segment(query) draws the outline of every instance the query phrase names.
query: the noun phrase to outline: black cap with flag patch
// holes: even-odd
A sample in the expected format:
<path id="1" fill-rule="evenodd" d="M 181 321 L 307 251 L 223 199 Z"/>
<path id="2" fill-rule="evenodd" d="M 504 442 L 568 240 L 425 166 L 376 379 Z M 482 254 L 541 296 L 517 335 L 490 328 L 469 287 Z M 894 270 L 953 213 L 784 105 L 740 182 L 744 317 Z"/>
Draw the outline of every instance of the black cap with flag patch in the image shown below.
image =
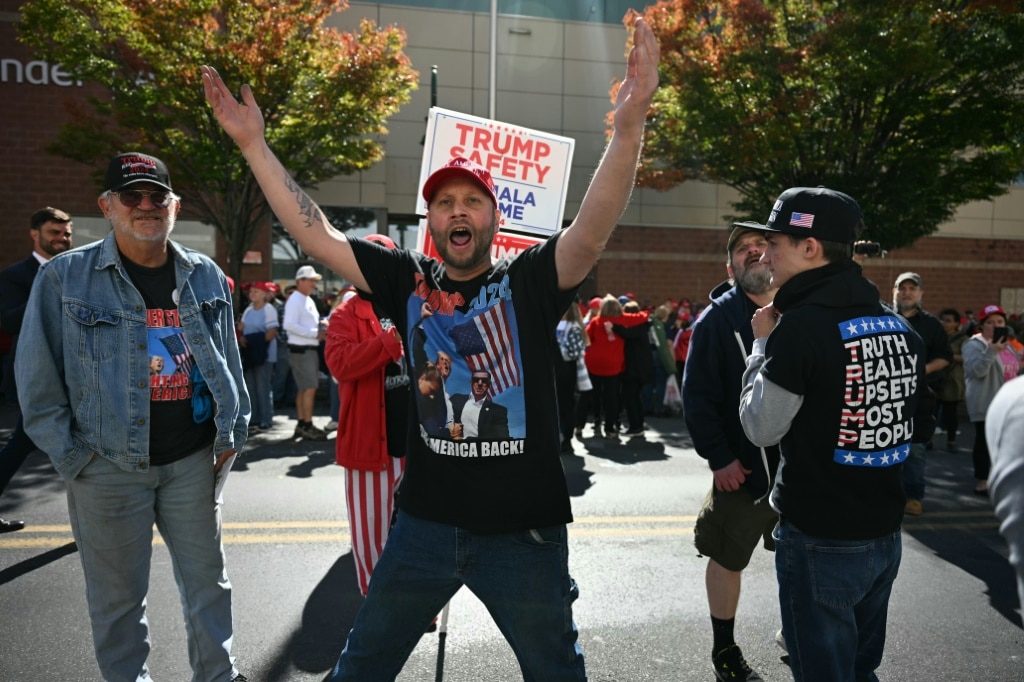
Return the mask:
<path id="1" fill-rule="evenodd" d="M 766 224 L 751 222 L 734 223 L 734 226 L 769 232 L 786 234 L 802 237 L 812 237 L 819 240 L 843 243 L 851 243 L 856 240 L 859 228 L 863 221 L 861 210 L 856 201 L 847 194 L 823 187 L 796 187 L 785 190 L 778 198 Z"/>

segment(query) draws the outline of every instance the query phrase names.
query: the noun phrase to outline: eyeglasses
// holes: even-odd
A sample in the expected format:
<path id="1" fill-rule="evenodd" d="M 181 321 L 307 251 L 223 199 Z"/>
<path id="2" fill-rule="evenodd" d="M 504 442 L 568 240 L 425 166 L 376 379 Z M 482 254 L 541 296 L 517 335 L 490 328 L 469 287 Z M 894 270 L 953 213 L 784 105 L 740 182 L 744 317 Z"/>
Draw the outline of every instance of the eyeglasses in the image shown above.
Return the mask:
<path id="1" fill-rule="evenodd" d="M 136 208 L 142 203 L 143 199 L 148 197 L 153 206 L 157 208 L 166 208 L 174 201 L 179 198 L 173 193 L 165 190 L 156 190 L 152 191 L 140 190 L 134 190 L 128 189 L 110 193 L 117 195 L 121 203 L 128 208 Z"/>

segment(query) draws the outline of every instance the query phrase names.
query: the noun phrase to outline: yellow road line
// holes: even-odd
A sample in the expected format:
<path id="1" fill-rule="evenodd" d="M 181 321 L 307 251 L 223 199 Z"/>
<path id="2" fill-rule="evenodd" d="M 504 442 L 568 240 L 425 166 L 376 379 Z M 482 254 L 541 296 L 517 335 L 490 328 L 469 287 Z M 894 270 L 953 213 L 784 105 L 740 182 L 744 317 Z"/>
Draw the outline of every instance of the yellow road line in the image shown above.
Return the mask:
<path id="1" fill-rule="evenodd" d="M 308 521 L 264 521 L 223 523 L 223 541 L 225 545 L 344 544 L 350 541 L 347 520 L 312 520 Z M 696 516 L 608 516 L 608 517 L 578 517 L 570 528 L 570 538 L 678 537 L 692 534 Z M 990 512 L 979 511 L 929 513 L 925 519 L 906 519 L 904 529 L 908 531 L 997 529 L 998 525 Z M 0 539 L 0 549 L 53 549 L 73 542 L 70 526 L 66 525 L 35 526 Z M 154 544 L 163 544 L 162 538 L 155 532 Z"/>

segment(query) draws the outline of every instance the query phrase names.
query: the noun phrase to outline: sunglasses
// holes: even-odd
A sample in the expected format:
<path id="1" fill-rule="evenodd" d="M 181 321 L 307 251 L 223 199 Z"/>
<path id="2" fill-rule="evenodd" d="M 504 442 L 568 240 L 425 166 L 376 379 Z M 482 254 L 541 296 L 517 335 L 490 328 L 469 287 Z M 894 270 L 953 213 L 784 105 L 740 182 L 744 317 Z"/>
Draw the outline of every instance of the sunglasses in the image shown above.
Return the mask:
<path id="1" fill-rule="evenodd" d="M 490 385 L 490 379 L 481 377 L 474 377 L 470 380 L 472 384 L 481 383 L 485 385 Z"/>
<path id="2" fill-rule="evenodd" d="M 152 205 L 157 208 L 167 208 L 172 202 L 178 198 L 174 193 L 164 190 L 144 191 L 146 190 L 132 190 L 128 189 L 110 193 L 117 195 L 121 203 L 128 208 L 136 208 L 141 204 L 144 198 L 148 197 Z"/>

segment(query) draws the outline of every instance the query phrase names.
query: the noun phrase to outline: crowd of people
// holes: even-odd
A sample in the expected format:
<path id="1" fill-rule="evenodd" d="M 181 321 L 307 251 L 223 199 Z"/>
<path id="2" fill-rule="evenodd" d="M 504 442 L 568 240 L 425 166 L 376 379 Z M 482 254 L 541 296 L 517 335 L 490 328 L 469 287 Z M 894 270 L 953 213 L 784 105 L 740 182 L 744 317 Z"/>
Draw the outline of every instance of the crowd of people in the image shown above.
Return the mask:
<path id="1" fill-rule="evenodd" d="M 154 525 L 168 546 L 181 597 L 194 680 L 246 682 L 232 654 L 231 591 L 220 532 L 223 482 L 250 435 L 269 430 L 282 401 L 295 402 L 295 438 L 322 441 L 333 427 L 337 463 L 345 468 L 345 495 L 362 604 L 329 680 L 393 680 L 447 601 L 465 585 L 479 597 L 509 643 L 527 680 L 579 680 L 588 677 L 572 609 L 580 589 L 569 571 L 568 525 L 574 519 L 560 456 L 588 434 L 612 446 L 645 435 L 647 417 L 682 417 L 713 478 L 693 531 L 696 548 L 705 557 L 714 672 L 718 680 L 760 680 L 733 635 L 743 573 L 759 543 L 774 552 L 779 601 L 778 640 L 796 680 L 873 679 L 884 654 L 888 600 L 901 562 L 903 516 L 923 513 L 924 467 L 937 421 L 954 449 L 961 400 L 974 426 L 975 493 L 994 493 L 1015 566 L 1024 568 L 1020 447 L 1004 438 L 1015 406 L 1022 351 L 999 305 L 985 305 L 968 324 L 951 308 L 934 317 L 922 309 L 923 282 L 915 272 L 900 274 L 885 304 L 852 255 L 865 222 L 854 198 L 826 187 L 793 187 L 781 193 L 766 221 L 733 224 L 724 254 L 726 280 L 709 294 L 707 308 L 684 299 L 653 304 L 628 293 L 579 298 L 580 288 L 612 234 L 632 192 L 648 109 L 658 84 L 659 49 L 649 25 L 637 18 L 624 81 L 617 90 L 609 143 L 572 224 L 513 258 L 493 259 L 490 251 L 502 217 L 490 171 L 459 156 L 431 172 L 422 189 L 427 225 L 440 259 L 402 249 L 381 234 L 359 240 L 336 230 L 266 144 L 263 116 L 248 85 L 237 100 L 214 69 L 201 67 L 204 94 L 218 123 L 238 146 L 276 215 L 306 253 L 353 285 L 326 307 L 316 294 L 323 275 L 301 264 L 288 291 L 267 280 L 244 283 L 242 313 L 234 315 L 232 283 L 212 260 L 170 239 L 181 204 L 161 159 L 134 151 L 111 158 L 97 203 L 113 229 L 102 241 L 72 250 L 70 216 L 48 208 L 31 219 L 32 257 L 0 274 L 3 329 L 17 322 L 13 370 L 22 418 L 12 443 L 45 452 L 66 484 L 69 518 L 79 552 L 97 663 L 104 680 L 149 680 L 147 598 Z M 331 424 L 314 423 L 316 391 L 330 377 Z M 0 532 L 20 530 L 24 523 L 0 519 Z"/>

